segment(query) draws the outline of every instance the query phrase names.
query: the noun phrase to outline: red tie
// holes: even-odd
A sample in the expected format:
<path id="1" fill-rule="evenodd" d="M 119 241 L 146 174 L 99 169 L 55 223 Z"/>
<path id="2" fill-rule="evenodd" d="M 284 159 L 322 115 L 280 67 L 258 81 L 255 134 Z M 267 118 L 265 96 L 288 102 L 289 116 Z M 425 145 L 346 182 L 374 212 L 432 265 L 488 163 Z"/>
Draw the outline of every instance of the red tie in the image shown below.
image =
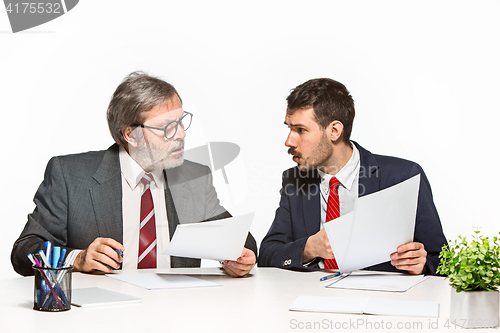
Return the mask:
<path id="1" fill-rule="evenodd" d="M 329 182 L 330 186 L 326 218 L 326 223 L 339 217 L 340 215 L 339 195 L 338 192 L 339 182 L 336 177 L 332 177 Z M 325 269 L 338 269 L 338 265 L 335 259 L 324 259 Z"/>
<path id="2" fill-rule="evenodd" d="M 138 265 L 138 269 L 151 268 L 157 268 L 156 261 L 157 249 L 155 215 L 153 201 L 149 183 L 153 180 L 152 174 L 145 174 L 141 180 L 144 185 L 143 193 L 141 198 L 140 223 L 139 252 Z"/>

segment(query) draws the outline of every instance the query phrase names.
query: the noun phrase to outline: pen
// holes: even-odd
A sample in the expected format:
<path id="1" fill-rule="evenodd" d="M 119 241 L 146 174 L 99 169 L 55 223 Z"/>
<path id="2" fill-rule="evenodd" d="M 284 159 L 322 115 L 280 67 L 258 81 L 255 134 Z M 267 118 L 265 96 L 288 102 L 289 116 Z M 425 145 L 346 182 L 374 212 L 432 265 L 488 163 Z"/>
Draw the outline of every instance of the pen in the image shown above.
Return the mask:
<path id="1" fill-rule="evenodd" d="M 66 248 L 62 248 L 59 259 L 57 263 L 57 268 L 60 268 L 61 267 L 64 260 L 65 255 L 67 251 Z"/>
<path id="2" fill-rule="evenodd" d="M 45 266 L 45 268 L 51 268 L 50 264 L 47 257 L 43 251 L 41 250 L 40 249 L 39 253 L 43 263 Z"/>
<path id="3" fill-rule="evenodd" d="M 123 252 L 117 249 L 115 250 L 122 258 L 123 256 Z"/>
<path id="4" fill-rule="evenodd" d="M 36 254 L 32 254 L 32 256 L 34 260 L 37 267 L 42 267 L 41 262 L 40 264 L 41 258 L 39 254 L 40 253 L 34 253 Z"/>
<path id="5" fill-rule="evenodd" d="M 339 272 L 325 276 L 321 278 L 320 277 L 320 281 L 324 281 L 335 277 L 341 276 L 343 274 L 340 272 Z"/>
<path id="6" fill-rule="evenodd" d="M 54 246 L 53 250 L 52 261 L 52 268 L 58 268 L 58 264 L 60 256 L 61 248 L 57 246 Z"/>
<path id="7" fill-rule="evenodd" d="M 27 256 L 34 266 L 38 266 L 37 265 L 34 258 L 32 254 L 28 254 Z"/>
<path id="8" fill-rule="evenodd" d="M 44 253 L 45 255 L 47 260 L 44 260 L 44 264 L 49 268 L 52 266 L 50 265 L 51 261 L 52 245 L 50 241 L 46 241 L 45 244 L 45 249 Z"/>

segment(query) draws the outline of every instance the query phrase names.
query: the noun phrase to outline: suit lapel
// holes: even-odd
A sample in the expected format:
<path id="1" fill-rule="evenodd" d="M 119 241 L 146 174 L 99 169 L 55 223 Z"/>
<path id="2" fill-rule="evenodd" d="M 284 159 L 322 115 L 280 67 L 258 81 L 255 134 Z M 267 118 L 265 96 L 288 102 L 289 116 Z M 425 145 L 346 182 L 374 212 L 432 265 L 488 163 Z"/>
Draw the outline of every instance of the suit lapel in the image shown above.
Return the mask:
<path id="1" fill-rule="evenodd" d="M 169 229 L 169 234 L 171 240 L 172 238 L 176 228 L 179 223 L 179 220 L 177 212 L 171 191 L 169 186 L 167 174 L 164 169 L 163 172 L 165 180 L 164 185 L 165 183 L 165 198 L 166 204 L 167 214 Z"/>
<path id="2" fill-rule="evenodd" d="M 122 206 L 122 196 L 121 175 L 118 152 L 118 146 L 115 144 L 106 151 L 99 167 L 93 177 L 96 180 L 97 184 L 89 189 L 92 200 L 99 235 L 112 238 L 123 244 L 123 229 Z"/>
<path id="3" fill-rule="evenodd" d="M 315 169 L 314 173 L 311 178 L 304 178 L 300 177 L 300 172 L 299 175 L 299 179 L 302 184 L 298 188 L 299 193 L 301 193 L 302 197 L 302 203 L 303 207 L 298 207 L 298 209 L 302 209 L 303 213 L 303 222 L 305 226 L 308 235 L 312 235 L 316 233 L 320 230 L 321 219 L 320 188 L 320 182 L 321 180 Z M 303 186 L 303 192 L 300 187 Z M 302 180 L 307 179 L 304 183 L 304 181 Z"/>
<path id="4" fill-rule="evenodd" d="M 178 211 L 182 213 L 182 221 L 186 221 L 185 218 L 189 221 L 195 221 L 190 219 L 189 218 L 189 212 L 192 212 L 192 209 L 196 209 L 196 205 L 189 205 L 192 200 L 192 195 L 190 196 L 189 194 L 191 190 L 187 185 L 187 181 L 183 180 L 182 169 L 183 168 L 180 167 L 163 171 L 165 179 L 165 197 L 170 239 L 172 239 L 177 226 L 180 222 L 179 218 Z M 188 258 L 171 256 L 171 268 L 184 267 L 200 267 L 201 259 Z M 176 204 L 173 198 L 177 198 L 176 202 L 179 210 L 176 209 Z M 186 205 L 193 207 L 190 209 L 186 209 Z"/>
<path id="5" fill-rule="evenodd" d="M 363 148 L 357 143 L 353 141 L 357 148 L 360 154 L 360 162 L 359 183 L 358 188 L 359 194 L 358 196 L 360 197 L 379 191 L 380 189 L 379 166 L 373 154 L 372 154 L 367 150 Z"/>
<path id="6" fill-rule="evenodd" d="M 200 220 L 195 217 L 204 216 L 203 207 L 194 203 L 195 193 L 196 188 L 192 188 L 190 176 L 193 177 L 185 169 L 184 163 L 180 167 L 164 170 L 165 179 L 169 178 L 166 182 L 168 185 L 173 204 L 175 205 L 177 216 L 179 223 L 199 222 Z M 166 196 L 167 199 L 167 192 L 165 192 Z"/>

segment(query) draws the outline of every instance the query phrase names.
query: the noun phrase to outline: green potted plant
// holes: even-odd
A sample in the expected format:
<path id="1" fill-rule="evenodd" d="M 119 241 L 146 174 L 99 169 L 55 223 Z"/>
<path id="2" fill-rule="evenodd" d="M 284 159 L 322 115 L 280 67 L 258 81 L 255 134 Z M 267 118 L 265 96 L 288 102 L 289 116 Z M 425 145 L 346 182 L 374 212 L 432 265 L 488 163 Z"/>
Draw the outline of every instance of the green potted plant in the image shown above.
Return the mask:
<path id="1" fill-rule="evenodd" d="M 491 239 L 480 235 L 480 230 L 475 229 L 472 241 L 468 242 L 466 237 L 459 236 L 456 241 L 449 241 L 448 245 L 443 246 L 440 256 L 440 264 L 437 269 L 438 273 L 445 275 L 452 287 L 450 307 L 450 323 L 469 328 L 494 327 L 498 326 L 499 316 L 499 295 L 498 288 L 500 284 L 500 239 L 495 236 Z"/>

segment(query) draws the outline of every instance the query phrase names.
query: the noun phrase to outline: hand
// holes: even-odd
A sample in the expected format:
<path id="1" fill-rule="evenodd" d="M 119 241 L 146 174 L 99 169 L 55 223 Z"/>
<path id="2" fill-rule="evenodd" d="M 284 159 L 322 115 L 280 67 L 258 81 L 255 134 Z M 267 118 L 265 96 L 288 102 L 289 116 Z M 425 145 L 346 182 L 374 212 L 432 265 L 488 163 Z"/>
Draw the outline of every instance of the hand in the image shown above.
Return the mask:
<path id="1" fill-rule="evenodd" d="M 109 238 L 96 238 L 89 246 L 89 247 L 78 254 L 74 262 L 74 271 L 88 272 L 92 272 L 95 270 L 99 270 L 108 273 L 112 271 L 111 267 L 118 269 L 123 259 L 115 250 L 124 251 L 124 247 L 119 243 L 113 239 Z"/>
<path id="2" fill-rule="evenodd" d="M 235 261 L 229 260 L 225 260 L 223 264 L 224 269 L 230 276 L 234 277 L 238 277 L 243 276 L 249 273 L 256 263 L 256 257 L 253 251 L 252 251 L 244 247 L 241 256 Z"/>
<path id="3" fill-rule="evenodd" d="M 400 270 L 406 270 L 410 274 L 415 275 L 422 274 L 425 268 L 426 260 L 427 253 L 422 243 L 415 242 L 411 242 L 405 244 L 398 247 L 397 252 L 391 254 L 391 264 Z"/>
<path id="4" fill-rule="evenodd" d="M 317 257 L 320 257 L 324 259 L 331 259 L 335 258 L 325 229 L 323 229 L 308 238 L 304 247 L 303 254 L 303 263 L 306 263 Z"/>

